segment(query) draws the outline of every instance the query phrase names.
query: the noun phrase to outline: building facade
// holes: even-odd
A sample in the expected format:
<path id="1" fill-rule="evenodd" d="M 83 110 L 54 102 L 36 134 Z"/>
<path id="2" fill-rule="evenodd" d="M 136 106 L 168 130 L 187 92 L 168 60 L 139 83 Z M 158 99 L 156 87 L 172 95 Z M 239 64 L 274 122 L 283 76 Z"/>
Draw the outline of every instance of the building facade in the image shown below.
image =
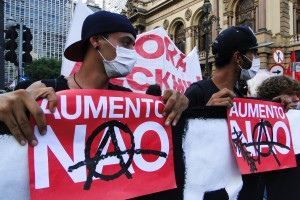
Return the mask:
<path id="1" fill-rule="evenodd" d="M 122 9 L 124 9 L 125 6 L 127 2 L 127 0 L 100 0 L 100 5 L 103 9 L 104 10 L 105 10 L 116 13 L 121 13 Z"/>
<path id="2" fill-rule="evenodd" d="M 126 7 L 122 12 L 130 19 L 138 31 L 140 33 L 151 30 L 157 27 L 163 27 L 176 44 L 178 48 L 187 54 L 196 46 L 198 48 L 202 72 L 205 70 L 206 60 L 206 43 L 208 40 L 208 47 L 212 43 L 219 33 L 230 26 L 246 25 L 251 27 L 254 31 L 257 37 L 259 43 L 268 42 L 274 42 L 271 46 L 259 48 L 259 55 L 261 59 L 261 68 L 269 69 L 278 64 L 286 68 L 290 60 L 290 55 L 293 48 L 296 52 L 296 59 L 300 62 L 300 0 L 203 0 L 128 0 Z M 282 63 L 276 63 L 273 57 L 274 51 L 278 49 L 284 53 L 284 58 Z M 214 67 L 214 60 L 211 51 L 208 52 L 208 65 L 209 73 L 213 73 Z M 210 15 L 206 14 L 208 11 L 205 2 L 211 4 Z"/>

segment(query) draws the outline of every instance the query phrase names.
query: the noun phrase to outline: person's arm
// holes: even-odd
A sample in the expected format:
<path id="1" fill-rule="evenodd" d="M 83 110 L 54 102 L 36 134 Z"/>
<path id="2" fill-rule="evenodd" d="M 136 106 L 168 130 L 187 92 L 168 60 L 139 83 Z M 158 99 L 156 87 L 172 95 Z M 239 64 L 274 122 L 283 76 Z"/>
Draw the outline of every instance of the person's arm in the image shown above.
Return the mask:
<path id="1" fill-rule="evenodd" d="M 166 119 L 165 125 L 169 126 L 170 125 L 175 126 L 177 123 L 183 111 L 188 107 L 189 101 L 187 97 L 179 92 L 174 90 L 168 89 L 166 90 L 165 90 L 162 97 L 163 97 L 163 101 L 165 102 L 165 107 L 163 113 L 164 116 L 167 116 L 167 121 Z"/>
<path id="2" fill-rule="evenodd" d="M 31 113 L 36 123 L 41 134 L 45 134 L 47 130 L 46 129 L 46 125 L 44 113 L 36 101 L 36 99 L 41 98 L 47 98 L 49 101 L 49 108 L 53 113 L 57 104 L 57 100 L 56 95 L 53 88 L 43 87 L 39 88 L 25 90 L 21 89 L 13 92 L 5 93 L 0 95 L 0 121 L 4 122 L 11 132 L 12 134 L 21 145 L 25 145 L 27 140 L 31 146 L 37 145 L 37 140 L 30 126 L 29 121 L 26 115 L 27 109 Z"/>

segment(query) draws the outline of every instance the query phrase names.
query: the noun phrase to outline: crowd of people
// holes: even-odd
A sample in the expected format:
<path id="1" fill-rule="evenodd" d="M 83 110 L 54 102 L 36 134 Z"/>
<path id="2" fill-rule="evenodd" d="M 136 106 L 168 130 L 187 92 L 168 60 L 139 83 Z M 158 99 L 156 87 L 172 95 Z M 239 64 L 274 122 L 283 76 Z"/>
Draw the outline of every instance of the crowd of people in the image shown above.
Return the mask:
<path id="1" fill-rule="evenodd" d="M 88 16 L 83 23 L 82 29 L 81 40 L 74 43 L 65 50 L 64 55 L 69 60 L 82 62 L 82 66 L 76 74 L 66 77 L 62 76 L 49 80 L 43 80 L 33 83 L 29 87 L 12 92 L 0 94 L 0 120 L 6 124 L 12 134 L 21 145 L 28 143 L 33 146 L 39 144 L 29 124 L 26 110 L 33 116 L 41 134 L 46 134 L 46 123 L 44 115 L 36 100 L 40 98 L 47 98 L 50 103 L 50 109 L 53 113 L 58 102 L 55 93 L 60 90 L 79 89 L 96 89 L 115 90 L 127 92 L 131 92 L 130 89 L 110 83 L 110 78 L 123 77 L 130 73 L 136 61 L 134 47 L 136 36 L 136 31 L 128 19 L 121 15 L 104 11 L 100 11 Z M 246 92 L 241 92 L 237 86 L 238 81 L 248 82 L 248 96 L 255 97 L 262 99 L 278 101 L 284 106 L 286 110 L 299 108 L 300 85 L 298 81 L 286 76 L 265 76 L 264 80 L 257 85 L 258 81 L 250 82 L 260 68 L 260 62 L 257 49 L 262 46 L 270 45 L 270 43 L 259 45 L 251 28 L 243 26 L 233 26 L 221 32 L 212 45 L 212 52 L 215 57 L 216 72 L 212 78 L 195 82 L 186 91 L 184 95 L 176 91 L 168 89 L 162 93 L 159 85 L 152 85 L 146 93 L 158 96 L 162 95 L 165 106 L 164 113 L 166 120 L 165 125 L 171 125 L 175 126 L 185 109 L 200 106 L 224 106 L 229 107 L 233 106 L 233 98 L 247 96 Z M 240 200 L 248 199 L 255 200 L 263 199 L 263 194 L 266 187 L 268 199 L 300 199 L 300 190 L 296 189 L 300 175 L 299 167 L 293 169 L 272 172 L 272 180 L 269 173 L 243 175 L 244 184 L 239 196 Z M 109 22 L 109 25 L 102 23 L 97 22 Z"/>

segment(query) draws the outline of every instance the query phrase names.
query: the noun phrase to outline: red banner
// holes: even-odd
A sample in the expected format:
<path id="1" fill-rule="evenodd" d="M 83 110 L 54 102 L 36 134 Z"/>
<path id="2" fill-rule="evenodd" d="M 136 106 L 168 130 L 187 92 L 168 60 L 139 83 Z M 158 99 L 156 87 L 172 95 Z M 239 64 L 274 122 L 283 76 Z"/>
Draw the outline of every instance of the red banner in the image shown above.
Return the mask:
<path id="1" fill-rule="evenodd" d="M 228 109 L 227 113 L 230 141 L 241 172 L 243 174 L 256 173 L 266 171 L 295 167 L 296 164 L 289 123 L 282 106 L 278 103 L 242 98 L 234 98 L 233 107 Z"/>
<path id="2" fill-rule="evenodd" d="M 40 136 L 36 127 L 32 122 L 39 144 L 35 147 L 29 149 L 30 191 L 32 200 L 39 199 L 48 200 L 71 199 L 126 199 L 175 188 L 176 186 L 174 174 L 171 128 L 164 126 L 165 118 L 161 115 L 164 107 L 161 101 L 161 97 L 125 92 L 98 90 L 69 90 L 58 92 L 58 107 L 53 115 L 47 108 L 48 103 L 46 99 L 39 101 L 47 119 L 47 132 L 46 136 Z"/>

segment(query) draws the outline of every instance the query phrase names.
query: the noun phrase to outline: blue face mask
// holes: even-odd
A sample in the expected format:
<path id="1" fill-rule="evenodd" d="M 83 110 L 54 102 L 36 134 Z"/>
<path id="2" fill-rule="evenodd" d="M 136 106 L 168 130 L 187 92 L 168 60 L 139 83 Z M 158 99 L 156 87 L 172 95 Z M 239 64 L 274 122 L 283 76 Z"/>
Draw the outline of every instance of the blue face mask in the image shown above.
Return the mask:
<path id="1" fill-rule="evenodd" d="M 259 58 L 255 58 L 251 61 L 247 56 L 243 55 L 245 58 L 249 60 L 252 64 L 250 68 L 248 69 L 246 69 L 242 68 L 239 64 L 239 66 L 241 70 L 240 79 L 243 80 L 247 81 L 248 80 L 252 79 L 256 74 L 260 68 L 260 60 Z"/>

